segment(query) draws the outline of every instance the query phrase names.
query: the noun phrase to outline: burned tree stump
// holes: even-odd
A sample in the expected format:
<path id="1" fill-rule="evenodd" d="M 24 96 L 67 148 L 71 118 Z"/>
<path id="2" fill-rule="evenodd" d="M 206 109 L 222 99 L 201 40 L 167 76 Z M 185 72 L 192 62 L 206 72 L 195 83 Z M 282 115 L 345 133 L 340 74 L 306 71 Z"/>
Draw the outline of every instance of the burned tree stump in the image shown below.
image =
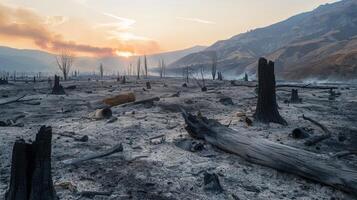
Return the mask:
<path id="1" fill-rule="evenodd" d="M 146 82 L 146 87 L 147 89 L 151 89 L 151 85 L 150 82 Z"/>
<path id="2" fill-rule="evenodd" d="M 217 79 L 221 81 L 223 80 L 223 77 L 221 72 L 219 72 L 217 73 L 218 77 Z"/>
<path id="3" fill-rule="evenodd" d="M 65 93 L 64 89 L 62 85 L 60 85 L 59 80 L 60 82 L 60 77 L 56 75 L 55 74 L 54 85 L 52 90 L 52 94 L 58 95 L 62 95 L 65 94 Z"/>
<path id="4" fill-rule="evenodd" d="M 259 58 L 258 75 L 258 103 L 257 101 L 256 111 L 254 115 L 255 120 L 260 121 L 264 123 L 272 122 L 287 125 L 287 123 L 280 115 L 278 111 L 278 106 L 276 100 L 276 92 L 275 88 L 276 86 L 274 70 L 274 62 L 270 61 L 269 60 L 269 64 L 265 58 Z"/>
<path id="5" fill-rule="evenodd" d="M 8 80 L 5 78 L 0 78 L 0 85 L 3 84 L 8 84 Z"/>
<path id="6" fill-rule="evenodd" d="M 245 72 L 244 81 L 249 81 L 248 78 L 247 72 L 246 74 Z"/>
<path id="7" fill-rule="evenodd" d="M 121 84 L 125 84 L 126 82 L 126 76 L 123 76 L 121 80 Z"/>
<path id="8" fill-rule="evenodd" d="M 298 90 L 296 89 L 292 89 L 291 94 L 290 104 L 291 103 L 301 103 L 302 101 L 301 97 L 300 99 L 298 95 Z"/>
<path id="9" fill-rule="evenodd" d="M 42 126 L 36 136 L 36 140 L 31 144 L 26 143 L 24 140 L 17 140 L 14 145 L 13 150 L 12 158 L 11 175 L 9 188 L 5 195 L 5 200 L 53 200 L 57 199 L 55 190 L 53 184 L 51 173 L 51 147 L 52 131 L 51 127 Z"/>

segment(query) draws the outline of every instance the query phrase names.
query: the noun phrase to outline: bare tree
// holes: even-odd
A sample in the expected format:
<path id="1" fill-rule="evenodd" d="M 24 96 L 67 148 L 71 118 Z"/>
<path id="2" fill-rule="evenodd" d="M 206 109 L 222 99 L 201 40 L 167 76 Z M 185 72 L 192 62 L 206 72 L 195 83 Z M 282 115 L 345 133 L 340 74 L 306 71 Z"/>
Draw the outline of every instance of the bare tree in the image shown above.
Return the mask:
<path id="1" fill-rule="evenodd" d="M 144 64 L 145 74 L 145 78 L 149 77 L 148 76 L 148 72 L 147 59 L 146 55 L 144 55 Z"/>
<path id="2" fill-rule="evenodd" d="M 141 65 L 141 60 L 139 56 L 137 63 L 137 79 L 140 79 L 140 75 Z"/>
<path id="3" fill-rule="evenodd" d="M 100 75 L 101 79 L 103 79 L 104 73 L 104 68 L 102 62 L 99 67 Z"/>
<path id="4" fill-rule="evenodd" d="M 212 66 L 211 71 L 213 80 L 215 80 L 216 75 L 217 71 L 217 56 L 216 52 L 213 52 L 212 59 Z"/>
<path id="5" fill-rule="evenodd" d="M 64 49 L 63 49 L 60 54 L 56 56 L 56 60 L 57 64 L 63 75 L 65 81 L 66 79 L 67 81 L 68 75 L 69 73 L 73 64 L 75 56 L 74 55 L 70 50 Z"/>
<path id="6" fill-rule="evenodd" d="M 162 58 L 160 62 L 159 60 L 159 68 L 160 78 L 166 77 L 165 76 L 165 64 L 163 59 Z"/>
<path id="7" fill-rule="evenodd" d="M 158 63 L 159 66 L 159 70 L 160 78 L 162 78 L 163 74 L 162 68 L 163 70 L 162 65 L 162 63 L 160 59 Z"/>

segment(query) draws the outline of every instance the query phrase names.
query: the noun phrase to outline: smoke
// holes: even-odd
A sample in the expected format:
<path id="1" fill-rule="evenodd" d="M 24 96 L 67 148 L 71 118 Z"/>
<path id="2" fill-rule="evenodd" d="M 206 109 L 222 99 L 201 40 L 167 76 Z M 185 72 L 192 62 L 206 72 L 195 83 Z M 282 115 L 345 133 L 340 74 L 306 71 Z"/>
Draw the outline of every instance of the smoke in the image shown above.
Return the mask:
<path id="1" fill-rule="evenodd" d="M 6 5 L 0 4 L 0 36 L 9 39 L 26 39 L 33 42 L 37 46 L 42 49 L 52 52 L 57 52 L 64 49 L 84 54 L 88 54 L 98 56 L 113 56 L 118 51 L 131 51 L 137 53 L 141 53 L 141 47 L 143 47 L 142 51 L 155 50 L 159 48 L 155 41 L 149 41 L 148 43 L 136 45 L 129 42 L 124 42 L 116 40 L 112 43 L 115 44 L 115 48 L 111 47 L 102 47 L 85 44 L 81 44 L 74 41 L 65 40 L 62 35 L 57 33 L 49 28 L 53 23 L 63 23 L 67 19 L 56 16 L 56 18 L 42 17 L 32 10 L 27 8 L 17 8 Z"/>

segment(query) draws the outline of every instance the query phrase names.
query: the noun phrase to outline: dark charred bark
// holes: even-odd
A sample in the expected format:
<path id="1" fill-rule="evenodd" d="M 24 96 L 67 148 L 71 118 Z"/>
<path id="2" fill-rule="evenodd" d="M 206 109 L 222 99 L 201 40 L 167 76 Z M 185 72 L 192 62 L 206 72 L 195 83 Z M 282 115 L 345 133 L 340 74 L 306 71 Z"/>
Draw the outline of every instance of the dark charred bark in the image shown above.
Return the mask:
<path id="1" fill-rule="evenodd" d="M 218 72 L 217 75 L 218 76 L 217 79 L 221 81 L 223 80 L 222 72 Z"/>
<path id="2" fill-rule="evenodd" d="M 192 137 L 199 139 L 203 139 L 209 143 L 227 152 L 235 154 L 249 162 L 268 167 L 288 173 L 293 174 L 322 183 L 347 192 L 357 195 L 357 173 L 356 168 L 342 162 L 339 162 L 335 159 L 328 159 L 322 155 L 274 142 L 264 139 L 257 138 L 237 131 L 226 127 L 215 120 L 205 118 L 205 117 L 192 115 L 181 109 L 186 124 L 185 128 Z"/>
<path id="3" fill-rule="evenodd" d="M 3 84 L 8 84 L 8 80 L 5 78 L 0 78 L 0 85 Z"/>
<path id="4" fill-rule="evenodd" d="M 54 85 L 52 90 L 52 94 L 60 95 L 65 94 L 64 88 L 62 86 L 59 82 L 60 82 L 60 77 L 56 75 L 55 74 Z"/>
<path id="5" fill-rule="evenodd" d="M 254 115 L 255 120 L 260 121 L 266 123 L 272 122 L 287 125 L 287 123 L 280 115 L 278 111 L 278 106 L 276 100 L 276 93 L 275 89 L 276 83 L 275 84 L 274 66 L 274 62 L 270 61 L 269 60 L 269 64 L 265 58 L 259 58 L 258 75 L 258 100 L 255 114 Z"/>
<path id="6" fill-rule="evenodd" d="M 147 89 L 151 89 L 151 85 L 150 82 L 146 82 L 146 87 Z"/>
<path id="7" fill-rule="evenodd" d="M 126 76 L 123 76 L 121 82 L 121 84 L 125 84 L 126 82 Z"/>
<path id="8" fill-rule="evenodd" d="M 52 131 L 51 127 L 42 126 L 36 136 L 36 140 L 31 144 L 25 143 L 25 140 L 17 140 L 14 145 L 13 150 L 12 158 L 11 175 L 9 188 L 5 196 L 5 200 L 53 200 L 57 199 L 55 190 L 53 184 L 51 173 L 51 147 Z"/>
<path id="9" fill-rule="evenodd" d="M 248 78 L 247 72 L 246 74 L 245 72 L 244 81 L 249 81 Z"/>
<path id="10" fill-rule="evenodd" d="M 301 97 L 300 99 L 298 95 L 298 90 L 296 89 L 292 89 L 291 94 L 290 104 L 291 103 L 301 103 L 302 101 Z"/>

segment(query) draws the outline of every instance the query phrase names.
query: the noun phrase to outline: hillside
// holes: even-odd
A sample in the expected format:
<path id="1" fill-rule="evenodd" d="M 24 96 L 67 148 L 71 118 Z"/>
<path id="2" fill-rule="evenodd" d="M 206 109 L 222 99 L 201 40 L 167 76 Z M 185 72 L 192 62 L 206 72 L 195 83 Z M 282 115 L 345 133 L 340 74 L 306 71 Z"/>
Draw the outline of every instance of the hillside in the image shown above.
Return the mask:
<path id="1" fill-rule="evenodd" d="M 55 72 L 58 70 L 56 64 L 55 55 L 47 52 L 36 50 L 18 49 L 7 47 L 0 47 L 0 71 L 6 71 L 41 72 Z M 130 58 L 126 58 L 114 56 L 112 57 L 76 57 L 73 69 L 74 68 L 82 71 L 91 72 L 97 70 L 97 69 L 101 62 L 105 67 L 108 72 L 117 71 L 128 65 L 131 63 L 136 64 L 138 57 L 136 56 Z M 147 56 L 148 62 L 149 67 L 157 66 L 157 64 L 160 59 L 164 59 L 167 64 L 169 64 L 189 54 L 205 49 L 207 47 L 201 46 L 194 46 L 186 49 L 150 55 Z"/>
<path id="2" fill-rule="evenodd" d="M 353 52 L 356 52 L 355 38 L 357 35 L 357 0 L 345 0 L 335 3 L 322 5 L 310 12 L 299 14 L 281 22 L 238 35 L 226 40 L 219 41 L 209 47 L 204 51 L 188 55 L 174 63 L 169 67 L 176 68 L 188 65 L 209 64 L 210 58 L 206 55 L 208 51 L 216 51 L 219 59 L 218 67 L 221 71 L 232 73 L 238 75 L 245 71 L 249 71 L 251 74 L 255 74 L 255 63 L 259 57 L 265 56 L 275 60 L 278 66 L 277 72 L 284 78 L 301 78 L 313 75 L 317 75 L 321 78 L 326 78 L 334 76 L 333 71 L 339 71 L 336 78 L 343 74 L 347 74 L 348 78 L 353 78 L 355 74 L 349 74 L 348 72 L 355 73 L 355 65 L 351 62 L 354 59 L 343 59 L 343 57 L 355 57 Z M 323 64 L 326 60 L 330 61 L 328 65 Z"/>

